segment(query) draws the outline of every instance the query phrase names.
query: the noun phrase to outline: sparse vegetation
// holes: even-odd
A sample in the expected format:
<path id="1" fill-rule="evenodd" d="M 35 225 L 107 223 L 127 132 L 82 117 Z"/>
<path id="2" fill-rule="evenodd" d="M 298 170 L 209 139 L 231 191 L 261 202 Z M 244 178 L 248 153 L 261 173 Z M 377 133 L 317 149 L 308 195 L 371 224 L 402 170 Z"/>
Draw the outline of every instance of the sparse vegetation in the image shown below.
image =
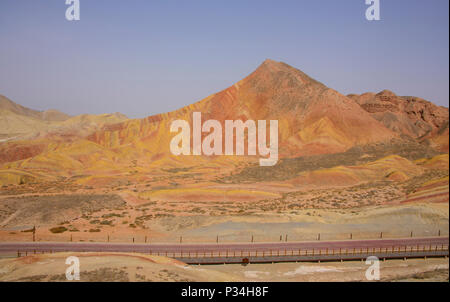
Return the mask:
<path id="1" fill-rule="evenodd" d="M 68 230 L 67 228 L 63 226 L 58 226 L 60 227 L 55 227 L 50 229 L 50 233 L 51 232 L 56 234 L 57 233 L 63 233 Z"/>
<path id="2" fill-rule="evenodd" d="M 302 172 L 311 171 L 339 166 L 345 166 L 358 165 L 374 161 L 390 155 L 395 154 L 410 160 L 415 160 L 423 158 L 430 158 L 440 153 L 430 147 L 411 141 L 399 140 L 395 139 L 388 143 L 381 143 L 364 146 L 356 146 L 343 153 L 329 154 L 282 159 L 274 167 L 262 167 L 257 164 L 247 165 L 240 172 L 215 180 L 220 183 L 250 183 L 260 181 L 287 180 L 295 177 Z"/>

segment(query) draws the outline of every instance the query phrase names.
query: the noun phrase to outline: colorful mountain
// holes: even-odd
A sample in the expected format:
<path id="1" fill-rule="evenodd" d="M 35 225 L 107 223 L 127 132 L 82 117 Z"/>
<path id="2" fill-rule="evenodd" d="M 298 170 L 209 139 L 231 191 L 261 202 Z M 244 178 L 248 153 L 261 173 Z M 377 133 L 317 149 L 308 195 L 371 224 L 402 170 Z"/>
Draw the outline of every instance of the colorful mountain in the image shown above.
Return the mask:
<path id="1" fill-rule="evenodd" d="M 175 156 L 170 153 L 170 142 L 176 133 L 169 132 L 172 120 L 183 119 L 192 123 L 193 112 L 201 112 L 203 121 L 214 118 L 223 124 L 225 120 L 279 120 L 279 157 L 283 159 L 342 153 L 364 146 L 389 146 L 393 140 L 411 144 L 411 140 L 442 152 L 448 151 L 448 109 L 436 106 L 429 102 L 415 97 L 398 97 L 386 90 L 378 94 L 370 94 L 345 96 L 310 77 L 301 71 L 281 62 L 266 60 L 250 75 L 228 88 L 193 104 L 172 112 L 151 116 L 141 119 L 128 119 L 120 114 L 94 116 L 84 115 L 53 122 L 26 139 L 6 141 L 0 144 L 0 162 L 3 175 L 15 174 L 2 178 L 25 181 L 16 175 L 22 173 L 26 180 L 33 176 L 35 181 L 45 174 L 44 178 L 84 176 L 96 183 L 92 178 L 103 179 L 103 183 L 108 183 L 111 177 L 134 178 L 149 177 L 167 169 L 192 169 L 213 174 L 231 172 L 239 167 L 254 163 L 257 158 L 242 156 L 233 157 L 221 156 Z M 33 118 L 35 123 L 43 123 L 44 119 L 36 112 L 8 101 L 3 101 L 2 109 L 21 117 Z M 409 178 L 401 174 L 401 179 Z"/>

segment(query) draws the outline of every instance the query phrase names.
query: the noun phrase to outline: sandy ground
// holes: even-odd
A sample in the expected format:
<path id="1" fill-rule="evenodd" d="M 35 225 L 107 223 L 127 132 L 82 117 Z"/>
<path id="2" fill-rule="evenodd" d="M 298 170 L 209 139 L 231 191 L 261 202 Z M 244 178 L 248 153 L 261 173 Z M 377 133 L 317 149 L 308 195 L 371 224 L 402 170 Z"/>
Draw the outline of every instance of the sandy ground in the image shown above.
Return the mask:
<path id="1" fill-rule="evenodd" d="M 382 231 L 384 238 L 400 238 L 409 237 L 413 231 L 413 236 L 437 236 L 440 230 L 442 236 L 448 236 L 449 203 L 419 203 L 388 206 L 371 206 L 346 210 L 324 209 L 306 209 L 291 213 L 281 213 L 261 212 L 248 215 L 229 215 L 217 216 L 201 215 L 193 213 L 189 216 L 160 217 L 142 221 L 142 225 L 133 223 L 142 213 L 139 208 L 124 208 L 120 210 L 103 210 L 91 213 L 67 222 L 37 225 L 36 241 L 83 241 L 106 242 L 109 236 L 109 242 L 134 242 L 138 242 L 169 243 L 179 242 L 181 235 L 184 242 L 215 242 L 219 235 L 219 242 L 249 242 L 253 236 L 255 242 L 276 242 L 288 235 L 288 241 L 302 241 L 317 240 L 319 232 L 321 240 L 338 240 L 349 239 L 350 235 L 355 239 L 364 239 L 379 238 Z M 24 231 L 32 226 L 10 227 L 0 230 L 0 241 L 32 241 L 32 233 Z M 50 228 L 62 226 L 67 230 L 61 233 L 51 233 Z"/>
<path id="2" fill-rule="evenodd" d="M 248 281 L 269 281 L 302 282 L 355 281 L 367 281 L 365 273 L 369 265 L 359 261 L 349 261 L 350 262 L 300 263 L 253 264 L 245 266 L 239 265 L 226 265 L 210 267 L 216 271 L 232 273 Z M 436 259 L 424 259 L 390 260 L 384 262 L 380 262 L 380 281 L 449 281 L 449 264 L 448 259 Z"/>
<path id="3" fill-rule="evenodd" d="M 201 281 L 207 282 L 210 281 L 239 281 L 239 278 L 230 273 L 211 270 L 205 270 L 200 267 L 191 267 L 179 261 L 164 257 L 150 256 L 141 254 L 125 253 L 56 253 L 58 254 L 36 255 L 28 256 L 20 258 L 4 259 L 0 260 L 0 281 L 67 281 L 66 276 L 66 269 L 70 266 L 65 263 L 68 256 L 75 256 L 79 258 L 80 266 L 80 281 L 90 282 L 117 281 L 127 282 L 131 281 L 176 281 L 180 282 Z"/>
<path id="4" fill-rule="evenodd" d="M 0 260 L 0 281 L 31 281 L 36 282 L 49 281 L 54 282 L 67 281 L 65 273 L 69 265 L 65 264 L 66 257 L 77 256 L 80 261 L 80 281 L 92 282 L 99 281 L 145 282 L 154 281 L 184 281 L 191 282 L 202 281 L 229 282 L 242 281 L 249 282 L 253 281 L 290 282 L 341 281 L 367 281 L 365 273 L 369 265 L 359 261 L 318 263 L 286 263 L 264 264 L 234 265 L 224 265 L 190 266 L 171 258 L 125 253 L 56 253 L 58 254 L 35 255 L 19 258 L 4 259 Z M 442 258 L 434 259 L 426 259 L 390 260 L 380 263 L 380 281 L 449 281 L 449 260 Z"/>

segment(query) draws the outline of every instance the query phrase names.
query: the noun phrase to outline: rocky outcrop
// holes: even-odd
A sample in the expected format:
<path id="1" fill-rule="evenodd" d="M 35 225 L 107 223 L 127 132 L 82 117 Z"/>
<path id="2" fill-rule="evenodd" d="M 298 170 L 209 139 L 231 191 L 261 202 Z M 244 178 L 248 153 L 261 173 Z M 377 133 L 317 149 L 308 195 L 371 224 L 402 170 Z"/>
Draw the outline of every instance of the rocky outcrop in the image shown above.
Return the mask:
<path id="1" fill-rule="evenodd" d="M 367 93 L 360 95 L 351 94 L 349 97 L 357 102 L 362 108 L 387 127 L 402 136 L 412 138 L 424 143 L 431 144 L 437 149 L 444 152 L 448 152 L 448 132 L 449 112 L 448 108 L 441 107 L 418 97 L 408 96 L 398 96 L 389 90 L 384 90 L 377 94 L 371 93 Z"/>

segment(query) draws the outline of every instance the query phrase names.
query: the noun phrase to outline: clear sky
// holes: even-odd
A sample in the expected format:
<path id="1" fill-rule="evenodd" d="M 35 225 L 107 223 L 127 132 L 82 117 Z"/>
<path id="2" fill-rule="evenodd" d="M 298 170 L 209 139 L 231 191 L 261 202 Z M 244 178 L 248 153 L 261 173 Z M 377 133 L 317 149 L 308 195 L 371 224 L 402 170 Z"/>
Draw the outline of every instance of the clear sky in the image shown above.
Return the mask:
<path id="1" fill-rule="evenodd" d="M 226 88 L 249 74 L 267 58 L 285 62 L 301 70 L 333 89 L 345 94 L 389 89 L 400 95 L 415 95 L 447 107 L 449 103 L 449 0 L 381 0 L 381 21 L 368 22 L 365 18 L 365 0 L 178 0 L 81 0 L 81 20 L 70 22 L 65 19 L 65 0 L 0 0 L 0 93 L 25 106 L 40 110 L 54 108 L 70 114 L 121 112 L 131 117 L 139 117 L 174 110 Z"/>

